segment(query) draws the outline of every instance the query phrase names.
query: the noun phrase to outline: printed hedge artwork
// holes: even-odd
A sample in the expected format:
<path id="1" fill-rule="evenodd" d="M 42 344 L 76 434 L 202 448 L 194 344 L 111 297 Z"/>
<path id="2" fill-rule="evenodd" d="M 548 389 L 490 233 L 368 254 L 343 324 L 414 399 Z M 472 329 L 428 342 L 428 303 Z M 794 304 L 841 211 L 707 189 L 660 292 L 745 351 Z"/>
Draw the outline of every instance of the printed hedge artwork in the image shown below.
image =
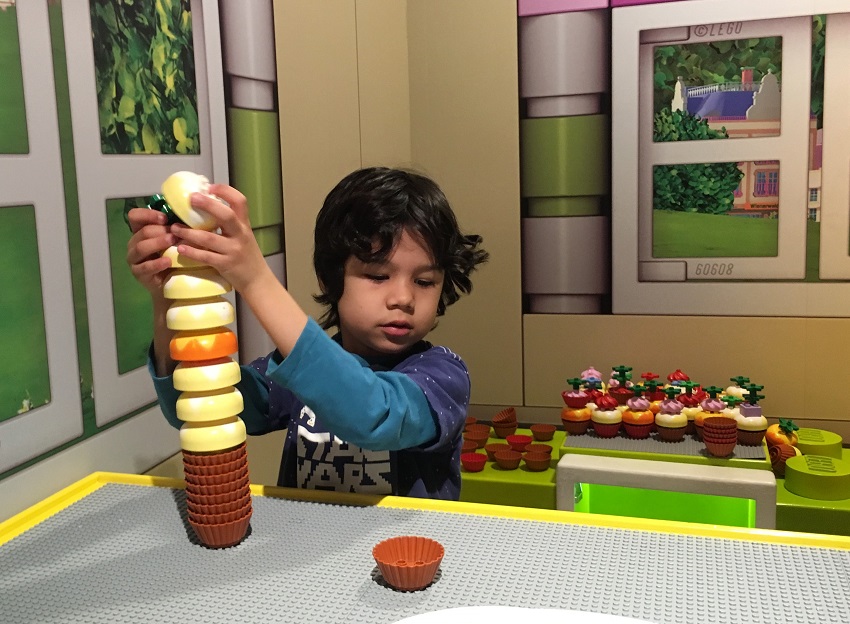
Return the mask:
<path id="1" fill-rule="evenodd" d="M 136 0 L 118 3 L 113 0 L 91 0 L 91 17 L 102 154 L 200 154 L 196 79 L 192 37 L 192 20 L 189 0 Z"/>
<path id="2" fill-rule="evenodd" d="M 3 356 L 0 360 L 0 422 L 50 402 L 51 397 L 41 279 L 34 205 L 0 207 L 0 293 L 0 331 Z"/>
<path id="3" fill-rule="evenodd" d="M 125 210 L 146 205 L 145 197 L 106 200 L 107 221 L 116 339 L 119 374 L 124 374 L 146 365 L 148 349 L 153 333 L 152 315 L 153 311 L 150 297 L 146 290 L 134 279 L 126 261 L 127 245 L 131 235 L 124 219 Z"/>
<path id="4" fill-rule="evenodd" d="M 0 154 L 27 154 L 29 150 L 23 88 L 23 83 L 16 8 L 14 3 L 0 2 L 0 83 L 2 87 L 0 91 Z"/>

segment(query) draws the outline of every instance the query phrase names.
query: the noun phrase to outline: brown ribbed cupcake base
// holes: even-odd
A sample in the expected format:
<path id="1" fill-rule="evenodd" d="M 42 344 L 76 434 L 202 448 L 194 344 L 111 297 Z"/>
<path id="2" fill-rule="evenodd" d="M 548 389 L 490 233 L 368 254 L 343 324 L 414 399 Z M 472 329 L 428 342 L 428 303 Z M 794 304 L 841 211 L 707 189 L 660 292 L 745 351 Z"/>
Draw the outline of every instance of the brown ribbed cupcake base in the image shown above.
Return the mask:
<path id="1" fill-rule="evenodd" d="M 247 457 L 244 443 L 237 447 L 217 453 L 192 453 L 183 451 L 188 521 L 198 539 L 205 546 L 211 548 L 226 548 L 240 543 L 246 536 L 253 510 L 252 505 L 248 472 Z"/>

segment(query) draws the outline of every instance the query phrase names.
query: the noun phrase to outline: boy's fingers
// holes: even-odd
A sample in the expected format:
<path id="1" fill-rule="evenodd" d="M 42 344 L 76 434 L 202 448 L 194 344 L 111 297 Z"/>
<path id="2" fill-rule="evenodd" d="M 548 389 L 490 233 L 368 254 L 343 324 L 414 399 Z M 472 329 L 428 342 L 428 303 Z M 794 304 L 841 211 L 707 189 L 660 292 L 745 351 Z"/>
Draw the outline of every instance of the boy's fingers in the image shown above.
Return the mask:
<path id="1" fill-rule="evenodd" d="M 145 208 L 133 208 L 127 212 L 127 221 L 131 230 L 134 234 L 147 225 L 165 225 L 167 220 L 166 215 L 156 210 Z"/>
<path id="2" fill-rule="evenodd" d="M 210 215 L 217 225 L 220 227 L 233 217 L 233 212 L 228 206 L 217 199 L 201 193 L 193 193 L 190 198 L 191 206 L 196 209 Z"/>
<path id="3" fill-rule="evenodd" d="M 146 276 L 155 274 L 170 268 L 171 264 L 170 259 L 159 257 L 150 260 L 134 264 L 131 267 L 131 271 L 137 276 Z"/>
<path id="4" fill-rule="evenodd" d="M 247 199 L 240 191 L 228 185 L 219 184 L 210 185 L 209 192 L 224 200 L 231 208 L 236 215 L 241 218 L 247 215 Z"/>
<path id="5" fill-rule="evenodd" d="M 127 259 L 129 263 L 136 264 L 141 262 L 148 257 L 161 255 L 162 252 L 176 242 L 176 237 L 161 226 L 153 226 L 161 232 L 152 232 L 150 227 L 146 225 L 147 229 L 141 230 L 133 235 L 128 245 Z"/>

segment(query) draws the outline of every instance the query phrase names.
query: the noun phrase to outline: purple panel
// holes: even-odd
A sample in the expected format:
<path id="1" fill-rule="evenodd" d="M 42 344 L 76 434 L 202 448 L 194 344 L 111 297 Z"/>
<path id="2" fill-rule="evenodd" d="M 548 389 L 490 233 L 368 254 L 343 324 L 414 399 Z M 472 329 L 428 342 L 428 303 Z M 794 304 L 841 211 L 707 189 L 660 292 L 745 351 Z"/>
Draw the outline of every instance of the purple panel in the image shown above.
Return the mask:
<path id="1" fill-rule="evenodd" d="M 617 7 L 637 5 L 654 4 L 668 2 L 679 1 L 681 0 L 611 0 L 611 7 Z"/>
<path id="2" fill-rule="evenodd" d="M 527 16 L 571 12 L 607 8 L 609 7 L 609 0 L 518 0 L 518 16 L 522 17 Z"/>

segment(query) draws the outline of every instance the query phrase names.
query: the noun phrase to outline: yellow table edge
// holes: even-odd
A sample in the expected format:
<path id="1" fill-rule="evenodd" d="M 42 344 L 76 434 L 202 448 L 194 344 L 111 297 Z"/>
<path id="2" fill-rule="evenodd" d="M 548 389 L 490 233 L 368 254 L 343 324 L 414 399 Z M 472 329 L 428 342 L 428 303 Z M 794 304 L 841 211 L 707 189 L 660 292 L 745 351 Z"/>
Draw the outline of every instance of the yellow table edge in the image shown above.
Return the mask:
<path id="1" fill-rule="evenodd" d="M 760 529 L 614 516 L 565 511 L 403 497 L 337 493 L 251 484 L 251 495 L 344 505 L 369 506 L 465 514 L 632 530 L 810 547 L 850 550 L 850 537 L 821 534 Z M 72 484 L 0 524 L 0 545 L 4 544 L 108 483 L 185 489 L 185 480 L 170 478 L 107 472 L 96 472 Z"/>

